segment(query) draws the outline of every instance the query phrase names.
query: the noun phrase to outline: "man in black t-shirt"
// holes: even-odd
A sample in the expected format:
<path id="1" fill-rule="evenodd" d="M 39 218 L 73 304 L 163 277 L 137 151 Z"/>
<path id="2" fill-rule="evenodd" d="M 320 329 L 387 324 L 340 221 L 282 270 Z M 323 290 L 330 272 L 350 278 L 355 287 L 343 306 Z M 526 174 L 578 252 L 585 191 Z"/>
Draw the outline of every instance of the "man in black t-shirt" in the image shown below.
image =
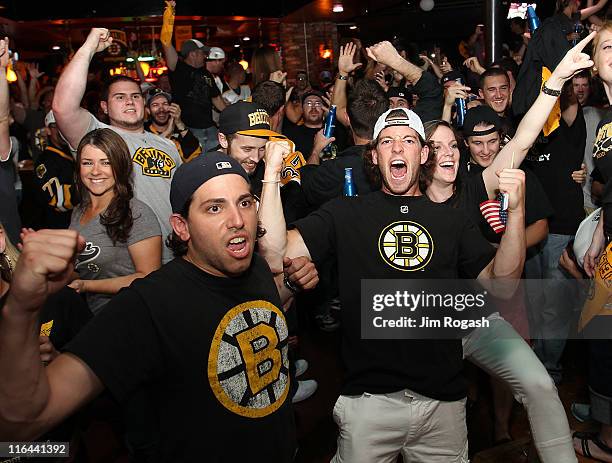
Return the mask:
<path id="1" fill-rule="evenodd" d="M 182 59 L 179 58 L 176 50 L 171 43 L 163 44 L 164 55 L 170 72 L 170 81 L 173 97 L 182 110 L 182 116 L 187 126 L 198 139 L 204 152 L 214 148 L 217 143 L 217 134 L 212 115 L 213 104 L 217 110 L 222 111 L 226 106 L 212 75 L 206 70 L 205 63 L 206 56 L 211 49 L 198 40 L 191 39 L 184 42 L 181 48 Z"/>
<path id="2" fill-rule="evenodd" d="M 467 437 L 464 406 L 465 382 L 462 376 L 461 342 L 457 340 L 375 340 L 361 338 L 361 283 L 363 279 L 448 278 L 519 278 L 524 260 L 524 176 L 520 170 L 504 169 L 500 174 L 500 190 L 508 192 L 510 200 L 507 231 L 496 253 L 463 213 L 446 205 L 432 203 L 419 189 L 419 166 L 427 161 L 429 152 L 421 120 L 415 113 L 403 107 L 386 111 L 377 121 L 367 153 L 372 173 L 381 179 L 382 189 L 369 195 L 341 198 L 329 202 L 309 216 L 294 223 L 289 233 L 282 217 L 278 186 L 282 161 L 281 153 L 267 153 L 263 197 L 259 212 L 260 219 L 267 232 L 259 241 L 260 249 L 275 273 L 282 272 L 282 258 L 294 255 L 309 255 L 316 265 L 330 255 L 334 257 L 338 266 L 343 336 L 343 358 L 347 371 L 342 393 L 334 408 L 334 417 L 340 428 L 337 453 L 332 461 L 356 463 L 378 461 L 393 461 L 401 451 L 404 461 L 423 461 L 434 462 L 467 461 Z"/>
<path id="3" fill-rule="evenodd" d="M 159 417 L 160 435 L 158 461 L 193 462 L 205 456 L 207 462 L 266 461 L 282 463 L 292 462 L 296 451 L 295 429 L 289 394 L 291 380 L 288 367 L 288 333 L 281 307 L 280 289 L 264 260 L 253 253 L 256 238 L 261 232 L 247 174 L 237 162 L 222 153 L 209 153 L 179 167 L 173 179 L 171 195 L 173 234 L 168 243 L 179 257 L 122 291 L 93 319 L 46 369 L 40 364 L 37 337 L 38 313 L 48 293 L 64 286 L 71 272 L 75 253 L 83 249 L 85 241 L 72 230 L 45 230 L 25 235 L 23 252 L 0 318 L 0 370 L 11 373 L 0 376 L 0 428 L 4 437 L 19 440 L 36 438 L 107 388 L 120 403 L 144 387 L 150 388 Z"/>

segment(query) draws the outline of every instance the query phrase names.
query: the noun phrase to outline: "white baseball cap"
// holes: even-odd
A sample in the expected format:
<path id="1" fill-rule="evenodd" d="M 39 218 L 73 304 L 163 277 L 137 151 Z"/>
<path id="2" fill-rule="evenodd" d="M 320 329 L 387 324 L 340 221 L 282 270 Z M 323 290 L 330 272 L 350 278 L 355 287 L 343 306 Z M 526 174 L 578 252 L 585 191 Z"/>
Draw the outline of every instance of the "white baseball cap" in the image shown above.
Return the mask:
<path id="1" fill-rule="evenodd" d="M 418 115 L 412 111 L 406 108 L 401 107 L 399 108 L 389 109 L 379 117 L 374 127 L 373 140 L 376 140 L 382 131 L 386 128 L 392 126 L 408 126 L 417 132 L 424 141 L 426 139 L 422 121 Z"/>
<path id="2" fill-rule="evenodd" d="M 226 57 L 224 52 L 221 48 L 217 47 L 211 47 L 209 52 L 208 55 L 208 60 L 224 59 Z"/>

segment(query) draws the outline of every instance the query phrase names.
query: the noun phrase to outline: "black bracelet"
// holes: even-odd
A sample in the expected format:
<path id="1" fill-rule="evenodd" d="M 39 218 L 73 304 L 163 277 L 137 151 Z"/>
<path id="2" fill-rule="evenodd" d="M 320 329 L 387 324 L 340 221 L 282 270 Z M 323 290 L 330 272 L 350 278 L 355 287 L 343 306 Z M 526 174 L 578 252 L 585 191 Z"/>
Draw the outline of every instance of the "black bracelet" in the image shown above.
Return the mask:
<path id="1" fill-rule="evenodd" d="M 337 78 L 340 80 L 348 81 L 346 80 L 348 80 L 348 76 L 345 76 L 338 74 Z"/>
<path id="2" fill-rule="evenodd" d="M 551 96 L 558 97 L 561 95 L 562 91 L 560 90 L 553 90 L 546 86 L 546 83 L 544 83 L 544 85 L 542 87 L 542 92 L 546 94 Z"/>
<path id="3" fill-rule="evenodd" d="M 293 282 L 292 283 L 286 274 L 284 276 L 283 282 L 285 287 L 291 291 L 294 294 L 300 291 L 300 288 L 296 286 L 295 285 Z"/>

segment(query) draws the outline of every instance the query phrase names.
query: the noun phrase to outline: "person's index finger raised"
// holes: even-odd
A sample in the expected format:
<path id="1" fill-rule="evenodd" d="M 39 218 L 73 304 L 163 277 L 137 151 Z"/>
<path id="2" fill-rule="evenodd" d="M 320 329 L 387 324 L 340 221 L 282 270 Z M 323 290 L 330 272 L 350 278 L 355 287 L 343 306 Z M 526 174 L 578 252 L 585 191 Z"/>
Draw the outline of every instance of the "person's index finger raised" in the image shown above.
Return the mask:
<path id="1" fill-rule="evenodd" d="M 579 42 L 577 44 L 574 48 L 574 50 L 581 52 L 586 46 L 594 37 L 596 34 L 596 32 L 591 32 L 590 34 Z"/>

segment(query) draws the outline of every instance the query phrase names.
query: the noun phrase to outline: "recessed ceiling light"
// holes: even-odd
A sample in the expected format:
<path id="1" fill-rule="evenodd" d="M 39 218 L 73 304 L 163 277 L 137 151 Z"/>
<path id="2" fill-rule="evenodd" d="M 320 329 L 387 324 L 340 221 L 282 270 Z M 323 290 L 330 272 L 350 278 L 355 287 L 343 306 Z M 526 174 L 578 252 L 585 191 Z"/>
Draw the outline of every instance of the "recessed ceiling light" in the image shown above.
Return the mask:
<path id="1" fill-rule="evenodd" d="M 60 51 L 60 46 L 56 46 L 58 45 L 54 46 L 53 45 L 52 50 L 58 51 L 59 49 Z"/>
<path id="2" fill-rule="evenodd" d="M 239 48 L 240 46 L 240 44 L 235 44 L 234 46 L 235 48 Z"/>
<path id="3" fill-rule="evenodd" d="M 358 29 L 357 28 L 357 26 L 355 25 L 353 25 L 348 28 L 352 30 Z"/>
<path id="4" fill-rule="evenodd" d="M 343 5 L 341 4 L 334 4 L 332 8 L 332 11 L 335 13 L 340 13 L 344 11 Z"/>
<path id="5" fill-rule="evenodd" d="M 250 37 L 243 37 L 244 42 L 245 41 L 249 41 L 250 39 Z"/>

